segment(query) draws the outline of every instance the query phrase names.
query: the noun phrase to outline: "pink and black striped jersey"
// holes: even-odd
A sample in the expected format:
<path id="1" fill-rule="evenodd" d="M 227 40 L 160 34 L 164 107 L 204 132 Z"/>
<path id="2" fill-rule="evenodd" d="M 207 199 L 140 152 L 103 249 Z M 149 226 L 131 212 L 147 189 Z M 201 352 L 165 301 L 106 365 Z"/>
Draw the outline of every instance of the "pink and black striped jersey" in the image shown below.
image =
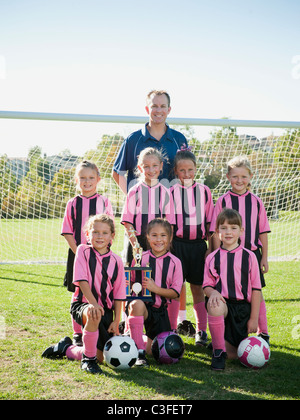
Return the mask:
<path id="1" fill-rule="evenodd" d="M 144 267 L 148 265 L 152 270 L 151 277 L 159 287 L 169 289 L 173 289 L 180 297 L 180 294 L 183 282 L 183 277 L 181 261 L 179 259 L 169 252 L 159 257 L 155 257 L 150 250 L 143 252 L 141 262 L 141 266 Z M 167 305 L 171 301 L 154 293 L 150 293 L 152 294 L 153 304 L 154 307 L 159 308 Z"/>
<path id="2" fill-rule="evenodd" d="M 261 283 L 258 263 L 255 254 L 240 245 L 238 247 L 231 251 L 219 248 L 207 256 L 205 263 L 203 289 L 207 287 L 211 287 L 215 289 L 226 299 L 243 300 L 251 302 L 252 290 L 261 290 Z"/>
<path id="3" fill-rule="evenodd" d="M 166 218 L 170 224 L 175 225 L 175 219 L 173 201 L 169 190 L 161 184 L 159 183 L 152 187 L 143 182 L 139 182 L 128 191 L 121 219 L 122 224 L 126 222 L 132 224 L 138 235 L 145 235 L 147 226 L 150 221 L 158 217 Z"/>
<path id="4" fill-rule="evenodd" d="M 87 281 L 93 294 L 99 305 L 105 308 L 111 309 L 115 300 L 126 300 L 126 288 L 124 267 L 121 258 L 110 250 L 106 254 L 101 255 L 90 245 L 81 244 L 77 249 L 74 264 L 74 270 L 73 283 L 77 286 L 82 281 Z M 76 288 L 71 301 L 87 302 L 79 287 Z"/>
<path id="5" fill-rule="evenodd" d="M 174 229 L 174 236 L 179 238 L 191 240 L 207 239 L 206 225 L 211 222 L 214 207 L 210 189 L 205 185 L 195 182 L 192 186 L 186 187 L 178 182 L 170 188 L 174 204 L 176 221 L 176 225 Z"/>
<path id="6" fill-rule="evenodd" d="M 84 232 L 84 227 L 90 216 L 98 214 L 107 214 L 113 218 L 114 218 L 112 206 L 108 198 L 107 198 L 97 193 L 90 197 L 86 197 L 79 195 L 69 200 L 66 207 L 62 226 L 61 235 L 70 234 L 74 236 L 77 245 L 84 244 L 88 241 Z"/>
<path id="7" fill-rule="evenodd" d="M 263 233 L 270 233 L 270 228 L 265 208 L 261 199 L 249 191 L 241 195 L 229 191 L 219 198 L 216 203 L 209 231 L 214 232 L 216 227 L 216 220 L 218 215 L 224 207 L 231 208 L 238 211 L 241 215 L 244 231 L 241 235 L 241 245 L 248 249 L 255 250 L 262 245 L 259 239 L 259 235 Z"/>

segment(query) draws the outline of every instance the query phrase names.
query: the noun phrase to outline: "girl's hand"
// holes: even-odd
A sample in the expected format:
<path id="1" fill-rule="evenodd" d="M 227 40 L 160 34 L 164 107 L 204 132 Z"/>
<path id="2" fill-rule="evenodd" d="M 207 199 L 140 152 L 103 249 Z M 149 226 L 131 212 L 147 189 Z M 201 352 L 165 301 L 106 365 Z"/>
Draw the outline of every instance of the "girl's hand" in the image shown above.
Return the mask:
<path id="1" fill-rule="evenodd" d="M 117 320 L 113 321 L 110 325 L 108 329 L 108 333 L 111 333 L 115 335 L 119 335 L 119 325 L 117 321 L 115 321 Z"/>
<path id="2" fill-rule="evenodd" d="M 102 316 L 104 315 L 104 308 L 101 306 L 97 304 L 98 305 L 94 304 L 96 305 L 89 304 L 87 312 L 88 317 L 92 319 L 94 321 L 100 321 Z"/>
<path id="3" fill-rule="evenodd" d="M 257 320 L 253 320 L 250 318 L 247 324 L 247 326 L 248 334 L 255 333 L 257 332 L 258 324 Z"/>
<path id="4" fill-rule="evenodd" d="M 142 281 L 142 286 L 147 289 L 151 292 L 155 292 L 157 286 L 152 278 L 147 278 L 145 275 Z"/>
<path id="5" fill-rule="evenodd" d="M 208 302 L 208 306 L 212 308 L 215 308 L 220 306 L 220 302 L 226 303 L 225 299 L 223 297 L 219 292 L 215 291 L 210 295 Z"/>
<path id="6" fill-rule="evenodd" d="M 269 269 L 269 267 L 268 262 L 266 258 L 262 257 L 260 265 L 260 270 L 261 268 L 262 273 L 267 273 Z"/>

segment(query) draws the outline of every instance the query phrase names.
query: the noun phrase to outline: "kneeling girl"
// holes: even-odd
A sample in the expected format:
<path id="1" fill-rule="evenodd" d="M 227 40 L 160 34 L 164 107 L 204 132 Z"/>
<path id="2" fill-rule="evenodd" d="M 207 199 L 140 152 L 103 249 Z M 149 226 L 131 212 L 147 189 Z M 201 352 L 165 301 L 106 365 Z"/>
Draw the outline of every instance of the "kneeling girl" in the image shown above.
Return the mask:
<path id="1" fill-rule="evenodd" d="M 169 222 L 161 218 L 155 218 L 148 224 L 146 235 L 150 247 L 149 251 L 143 252 L 141 263 L 142 267 L 149 265 L 152 270 L 152 278 L 143 278 L 142 285 L 150 291 L 152 296 L 152 302 L 145 302 L 141 300 L 134 300 L 129 303 L 127 307 L 130 336 L 135 342 L 139 350 L 139 356 L 136 365 L 147 366 L 146 352 L 151 355 L 151 347 L 152 341 L 159 333 L 171 330 L 167 307 L 171 300 L 179 297 L 183 282 L 182 266 L 180 260 L 170 253 L 170 246 L 172 239 L 172 227 Z M 144 343 L 143 336 L 143 328 L 145 325 L 147 340 L 147 344 Z"/>
<path id="2" fill-rule="evenodd" d="M 48 347 L 42 356 L 49 358 L 58 358 L 66 356 L 70 359 L 80 359 L 82 369 L 90 373 L 102 373 L 97 363 L 103 361 L 103 349 L 106 342 L 112 335 L 119 335 L 118 327 L 120 318 L 122 303 L 126 298 L 126 285 L 124 269 L 121 258 L 109 249 L 115 234 L 114 222 L 110 216 L 102 214 L 91 217 L 87 225 L 87 233 L 90 245 L 80 244 L 77 250 L 74 265 L 74 271 L 73 282 L 76 287 L 72 300 L 70 312 L 74 320 L 83 327 L 83 347 L 72 345 L 72 341 L 69 337 L 65 337 L 55 346 Z"/>

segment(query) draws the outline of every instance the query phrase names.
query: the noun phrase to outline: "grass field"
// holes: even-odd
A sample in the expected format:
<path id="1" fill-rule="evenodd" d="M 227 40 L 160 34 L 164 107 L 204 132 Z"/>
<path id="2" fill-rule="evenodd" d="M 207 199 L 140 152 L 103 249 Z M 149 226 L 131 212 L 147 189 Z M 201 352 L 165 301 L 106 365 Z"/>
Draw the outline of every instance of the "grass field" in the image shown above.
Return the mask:
<path id="1" fill-rule="evenodd" d="M 9 262 L 62 262 L 66 260 L 68 247 L 66 242 L 60 234 L 61 231 L 62 219 L 37 219 L 17 220 L 19 219 L 5 220 L 1 219 L 0 224 L 0 243 L 7 246 L 0 246 L 0 261 Z M 270 221 L 271 233 L 269 236 L 269 256 L 271 260 L 280 259 L 289 259 L 291 260 L 300 255 L 299 229 L 300 225 L 300 213 L 293 212 L 289 218 L 285 211 L 282 213 L 280 221 Z M 124 228 L 120 223 L 120 218 L 116 218 L 116 238 L 113 245 L 113 250 L 120 255 L 123 247 Z M 15 246 L 16 242 L 18 245 L 17 250 Z"/>
<path id="2" fill-rule="evenodd" d="M 63 336 L 72 334 L 70 318 L 68 311 L 71 296 L 62 285 L 64 265 L 0 265 L 1 294 L 0 299 L 0 399 L 47 399 L 152 400 L 283 400 L 300 398 L 299 376 L 300 368 L 300 311 L 299 297 L 300 287 L 299 281 L 300 261 L 291 262 L 271 262 L 270 273 L 266 276 L 267 286 L 264 291 L 268 312 L 269 331 L 271 336 L 271 360 L 265 368 L 255 371 L 242 367 L 238 361 L 228 361 L 225 372 L 211 372 L 210 367 L 211 354 L 209 350 L 194 347 L 192 338 L 184 338 L 186 349 L 184 358 L 176 365 L 158 365 L 152 357 L 149 358 L 151 364 L 149 368 L 133 368 L 127 371 L 117 372 L 103 365 L 103 375 L 95 377 L 80 371 L 80 362 L 64 360 L 56 361 L 41 358 L 42 351 L 51 344 L 55 343 Z M 193 320 L 191 298 L 188 294 L 188 318 Z"/>

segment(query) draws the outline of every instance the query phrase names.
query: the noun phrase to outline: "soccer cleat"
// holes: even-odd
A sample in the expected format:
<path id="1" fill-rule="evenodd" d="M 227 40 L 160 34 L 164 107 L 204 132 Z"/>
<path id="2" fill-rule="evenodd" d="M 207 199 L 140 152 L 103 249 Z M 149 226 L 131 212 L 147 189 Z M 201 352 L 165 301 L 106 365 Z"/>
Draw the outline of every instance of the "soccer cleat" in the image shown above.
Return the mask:
<path id="1" fill-rule="evenodd" d="M 83 346 L 82 335 L 81 333 L 75 333 L 73 336 L 73 345 L 81 347 Z"/>
<path id="2" fill-rule="evenodd" d="M 266 344 L 270 345 L 270 336 L 268 334 L 264 333 L 261 333 L 257 336 L 262 338 L 268 343 Z"/>
<path id="3" fill-rule="evenodd" d="M 56 345 L 48 347 L 44 352 L 43 351 L 42 357 L 52 359 L 59 359 L 63 358 L 66 354 L 66 352 L 67 348 L 71 346 L 72 342 L 71 338 L 67 337 L 65 337 L 59 341 Z"/>
<path id="4" fill-rule="evenodd" d="M 214 349 L 211 365 L 211 369 L 213 370 L 220 371 L 225 369 L 225 362 L 228 354 L 221 349 L 216 349 L 215 351 Z"/>
<path id="5" fill-rule="evenodd" d="M 196 332 L 196 331 L 193 324 L 192 325 L 191 321 L 185 320 L 178 324 L 177 329 L 177 333 L 183 335 L 191 337 L 194 337 Z"/>
<path id="6" fill-rule="evenodd" d="M 207 346 L 208 340 L 207 333 L 204 331 L 200 330 L 200 331 L 196 333 L 195 338 L 195 345 L 200 346 Z"/>
<path id="7" fill-rule="evenodd" d="M 123 335 L 124 334 L 125 326 L 125 321 L 121 321 L 119 324 L 119 331 L 120 335 Z"/>
<path id="8" fill-rule="evenodd" d="M 144 350 L 139 350 L 138 357 L 138 358 L 135 363 L 135 366 L 148 367 L 149 367 L 149 364 L 146 357 L 146 351 Z"/>
<path id="9" fill-rule="evenodd" d="M 81 369 L 87 372 L 87 373 L 96 374 L 102 374 L 102 370 L 98 364 L 96 356 L 95 358 L 89 358 L 87 357 L 83 354 L 81 362 Z"/>

